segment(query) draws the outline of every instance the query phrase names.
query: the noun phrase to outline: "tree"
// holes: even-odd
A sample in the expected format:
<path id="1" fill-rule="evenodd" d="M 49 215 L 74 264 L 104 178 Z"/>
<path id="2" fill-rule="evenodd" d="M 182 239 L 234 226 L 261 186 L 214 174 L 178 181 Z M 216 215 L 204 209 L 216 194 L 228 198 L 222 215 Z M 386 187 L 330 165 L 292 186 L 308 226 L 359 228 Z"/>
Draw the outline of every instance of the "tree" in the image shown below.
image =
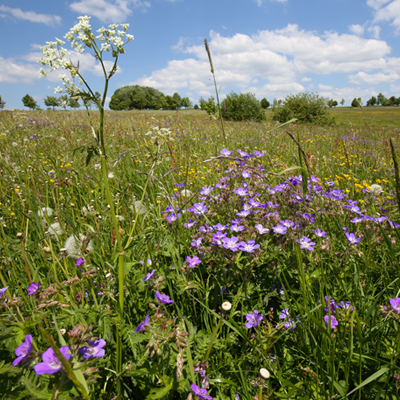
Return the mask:
<path id="1" fill-rule="evenodd" d="M 265 120 L 266 118 L 265 112 L 260 103 L 256 98 L 254 94 L 250 93 L 242 93 L 238 94 L 232 91 L 229 95 L 227 95 L 224 101 L 224 111 L 222 114 L 223 118 L 227 120 L 239 121 L 244 120 L 251 120 L 259 122 Z"/>
<path id="2" fill-rule="evenodd" d="M 177 104 L 177 108 L 181 108 L 182 99 L 180 95 L 176 92 L 175 92 L 172 97 L 173 97 L 173 98 Z"/>
<path id="3" fill-rule="evenodd" d="M 264 109 L 268 109 L 266 108 L 270 107 L 270 104 L 266 98 L 264 98 L 260 101 L 261 107 Z"/>
<path id="4" fill-rule="evenodd" d="M 179 108 L 180 108 L 180 102 L 178 103 L 176 99 L 172 96 L 169 96 L 169 95 L 165 97 L 166 104 L 166 108 L 170 110 L 175 110 Z"/>
<path id="5" fill-rule="evenodd" d="M 357 98 L 354 98 L 351 104 L 352 107 L 360 107 L 360 104 Z"/>
<path id="6" fill-rule="evenodd" d="M 374 96 L 372 96 L 371 99 L 368 100 L 366 104 L 368 106 L 375 106 L 377 103 L 377 98 Z"/>
<path id="7" fill-rule="evenodd" d="M 340 103 L 343 107 L 345 103 L 345 99 L 342 99 Z"/>
<path id="8" fill-rule="evenodd" d="M 56 98 L 58 97 L 52 96 L 47 96 L 44 100 L 44 104 L 48 107 L 53 107 L 53 112 L 55 107 L 59 107 L 60 106 L 59 101 L 60 100 Z"/>
<path id="9" fill-rule="evenodd" d="M 68 103 L 69 107 L 74 108 L 80 108 L 81 105 L 80 104 L 77 97 L 70 97 L 68 101 Z"/>
<path id="10" fill-rule="evenodd" d="M 321 125 L 330 125 L 335 122 L 335 118 L 328 109 L 326 105 L 327 100 L 317 94 L 306 92 L 305 92 L 294 95 L 290 95 L 285 98 L 282 106 L 276 105 L 273 109 L 273 119 L 282 123 L 286 122 L 296 117 L 300 122 Z"/>
<path id="11" fill-rule="evenodd" d="M 194 106 L 195 111 L 196 109 L 197 111 L 200 107 L 196 104 Z"/>
<path id="12" fill-rule="evenodd" d="M 386 97 L 381 93 L 379 93 L 377 97 L 377 104 L 379 105 L 383 105 L 385 103 Z"/>
<path id="13" fill-rule="evenodd" d="M 26 94 L 22 99 L 23 104 L 24 106 L 30 108 L 28 109 L 34 110 L 36 107 L 37 109 L 37 103 L 33 98 L 33 97 L 28 94 Z"/>
<path id="14" fill-rule="evenodd" d="M 181 102 L 181 106 L 185 108 L 188 108 L 192 106 L 192 104 L 189 98 L 188 97 L 184 97 Z"/>
<path id="15" fill-rule="evenodd" d="M 165 108 L 161 106 L 160 98 L 164 96 L 164 94 L 158 90 L 150 87 L 147 87 L 136 85 L 132 86 L 127 86 L 117 89 L 114 93 L 109 104 L 110 109 L 115 110 L 123 110 L 140 109 L 147 108 L 154 109 Z"/>
<path id="16" fill-rule="evenodd" d="M 205 111 L 206 111 L 210 118 L 210 119 L 215 120 L 218 118 L 218 109 L 213 96 L 211 96 L 207 101 L 201 97 L 199 101 L 200 105 L 200 108 Z"/>
<path id="17" fill-rule="evenodd" d="M 2 100 L 1 95 L 0 96 L 0 109 L 3 109 L 6 103 L 6 102 Z"/>
<path id="18" fill-rule="evenodd" d="M 131 104 L 133 105 L 133 108 L 142 110 L 143 108 L 147 108 L 148 104 L 148 99 L 147 101 L 146 94 L 142 91 L 138 91 L 133 95 Z"/>

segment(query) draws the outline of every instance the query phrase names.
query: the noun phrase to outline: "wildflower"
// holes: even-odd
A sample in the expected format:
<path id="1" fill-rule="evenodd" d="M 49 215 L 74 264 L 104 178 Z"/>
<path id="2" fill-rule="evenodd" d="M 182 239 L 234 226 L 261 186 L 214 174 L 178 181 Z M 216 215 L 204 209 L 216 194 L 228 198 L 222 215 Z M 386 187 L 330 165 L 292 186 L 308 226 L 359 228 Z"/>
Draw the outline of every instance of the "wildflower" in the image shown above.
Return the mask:
<path id="1" fill-rule="evenodd" d="M 313 231 L 317 237 L 324 237 L 326 236 L 326 232 L 325 231 L 321 231 L 318 227 L 318 229 L 314 230 Z"/>
<path id="2" fill-rule="evenodd" d="M 162 304 L 168 304 L 174 302 L 174 301 L 169 298 L 170 297 L 164 294 L 159 294 L 161 293 L 157 291 L 156 293 L 156 297 L 158 301 Z"/>
<path id="3" fill-rule="evenodd" d="M 201 263 L 201 260 L 196 256 L 192 257 L 192 258 L 188 256 L 186 259 L 186 260 L 189 264 L 190 269 L 191 268 L 195 268 L 196 266 L 197 265 Z"/>
<path id="4" fill-rule="evenodd" d="M 83 258 L 81 257 L 77 259 L 75 265 L 76 266 L 82 266 L 84 263 L 85 262 Z"/>
<path id="5" fill-rule="evenodd" d="M 220 151 L 221 154 L 225 156 L 229 156 L 234 152 L 226 149 L 224 149 Z"/>
<path id="6" fill-rule="evenodd" d="M 257 150 L 252 153 L 257 157 L 263 157 L 266 155 L 262 153 L 261 152 Z"/>
<path id="7" fill-rule="evenodd" d="M 238 216 L 242 218 L 244 218 L 250 215 L 251 213 L 251 211 L 249 210 L 245 211 L 247 210 L 243 210 L 235 214 Z"/>
<path id="8" fill-rule="evenodd" d="M 312 240 L 307 237 L 303 236 L 301 239 L 297 239 L 297 242 L 300 243 L 300 248 L 302 249 L 306 249 L 310 251 L 313 251 L 314 249 L 313 245 L 314 247 L 316 244 L 317 243 L 310 241 Z"/>
<path id="9" fill-rule="evenodd" d="M 44 208 L 40 208 L 42 209 L 38 211 L 38 215 L 41 217 L 45 216 L 50 217 L 52 216 L 53 212 L 53 210 L 49 207 L 42 207 Z"/>
<path id="10" fill-rule="evenodd" d="M 88 341 L 88 346 L 85 346 L 79 349 L 78 352 L 83 355 L 83 358 L 86 359 L 93 357 L 100 358 L 104 356 L 105 355 L 105 351 L 103 348 L 106 344 L 105 340 L 101 339 L 93 341 Z"/>
<path id="11" fill-rule="evenodd" d="M 56 373 L 62 369 L 62 364 L 56 355 L 52 348 L 50 348 L 44 352 L 42 356 L 43 362 L 36 364 L 34 368 L 37 375 L 47 374 L 50 375 Z M 69 346 L 62 346 L 59 350 L 64 357 L 68 361 L 71 357 L 71 353 L 69 353 Z"/>
<path id="12" fill-rule="evenodd" d="M 283 235 L 286 233 L 287 229 L 285 226 L 281 225 L 277 225 L 276 227 L 272 227 L 272 229 L 275 233 Z"/>
<path id="13" fill-rule="evenodd" d="M 222 239 L 223 241 L 223 247 L 227 249 L 229 249 L 233 251 L 237 251 L 239 246 L 242 244 L 246 244 L 243 242 L 238 242 L 239 240 L 240 239 L 234 236 L 230 238 L 226 238 L 228 237 Z"/>
<path id="14" fill-rule="evenodd" d="M 200 389 L 196 384 L 192 384 L 191 387 L 191 388 L 195 395 L 196 396 L 200 399 L 212 400 L 212 397 L 207 395 L 207 390 L 205 389 Z"/>
<path id="15" fill-rule="evenodd" d="M 95 164 L 94 167 L 94 169 L 99 170 L 101 169 L 101 164 Z"/>
<path id="16" fill-rule="evenodd" d="M 115 177 L 115 176 L 113 172 L 109 172 L 108 174 L 108 178 L 111 179 Z"/>
<path id="17" fill-rule="evenodd" d="M 76 256 L 80 254 L 81 253 L 81 249 L 82 243 L 87 238 L 83 234 L 79 234 L 79 239 L 76 235 L 71 235 L 66 241 L 64 247 L 66 250 L 68 256 Z M 90 240 L 86 248 L 89 252 L 93 250 L 93 242 L 94 241 Z"/>
<path id="18" fill-rule="evenodd" d="M 211 186 L 204 186 L 200 192 L 200 194 L 205 195 L 209 195 L 214 189 L 214 187 L 210 185 Z"/>
<path id="19" fill-rule="evenodd" d="M 289 317 L 290 315 L 288 309 L 284 309 L 282 310 L 281 311 L 281 312 L 279 316 L 280 319 L 285 319 Z"/>
<path id="20" fill-rule="evenodd" d="M 149 321 L 149 314 L 147 314 L 145 318 L 137 327 L 134 333 L 137 333 L 141 331 L 146 331 L 145 326 L 150 326 Z"/>
<path id="21" fill-rule="evenodd" d="M 191 246 L 195 247 L 199 247 L 201 244 L 203 238 L 201 237 L 200 237 L 196 239 L 193 239 L 192 243 L 191 241 Z"/>
<path id="22" fill-rule="evenodd" d="M 296 328 L 296 323 L 300 323 L 299 317 L 297 315 L 297 322 L 296 319 L 288 319 L 285 325 L 283 326 L 288 329 L 292 329 L 292 330 Z"/>
<path id="23" fill-rule="evenodd" d="M 191 197 L 193 195 L 192 192 L 188 191 L 190 190 L 184 189 L 180 192 L 181 196 L 186 197 Z"/>
<path id="24" fill-rule="evenodd" d="M 270 378 L 270 374 L 268 370 L 264 368 L 262 368 L 259 370 L 260 376 L 264 379 L 268 379 Z"/>
<path id="25" fill-rule="evenodd" d="M 390 299 L 390 303 L 393 309 L 394 310 L 400 313 L 400 298 L 398 297 L 397 297 L 393 299 Z"/>
<path id="26" fill-rule="evenodd" d="M 243 178 L 249 178 L 251 177 L 251 173 L 246 171 L 247 170 L 243 170 L 241 174 L 242 174 Z"/>
<path id="27" fill-rule="evenodd" d="M 230 229 L 231 231 L 240 232 L 246 229 L 245 228 L 243 225 L 237 225 L 235 224 L 231 226 Z"/>
<path id="28" fill-rule="evenodd" d="M 240 187 L 235 191 L 233 192 L 242 197 L 249 195 L 248 194 L 248 193 L 247 189 L 243 188 L 244 187 Z"/>
<path id="29" fill-rule="evenodd" d="M 17 357 L 13 362 L 12 364 L 14 367 L 27 358 L 28 358 L 32 350 L 32 337 L 29 333 L 29 335 L 26 335 L 26 336 L 23 343 L 15 349 L 15 354 Z"/>
<path id="30" fill-rule="evenodd" d="M 27 288 L 28 291 L 28 295 L 32 295 L 38 292 L 40 284 L 39 282 L 35 283 L 36 282 L 32 282 Z"/>
<path id="31" fill-rule="evenodd" d="M 223 231 L 228 228 L 228 225 L 221 225 L 219 222 L 217 225 L 213 225 L 213 228 L 218 231 Z"/>
<path id="32" fill-rule="evenodd" d="M 347 239 L 350 243 L 355 245 L 359 243 L 361 240 L 361 238 L 356 238 L 354 233 L 347 233 L 346 231 L 345 236 L 346 234 Z"/>
<path id="33" fill-rule="evenodd" d="M 331 313 L 335 313 L 336 307 L 337 307 L 335 303 L 335 299 L 331 298 L 329 303 L 330 305 L 330 307 Z M 328 300 L 328 296 L 325 296 L 325 301 L 326 307 L 323 309 L 327 312 L 329 312 Z"/>
<path id="34" fill-rule="evenodd" d="M 188 229 L 189 229 L 195 225 L 196 223 L 196 221 L 194 221 L 191 219 L 189 219 L 187 223 L 184 223 L 184 226 Z"/>
<path id="35" fill-rule="evenodd" d="M 239 149 L 237 151 L 240 155 L 240 156 L 244 158 L 248 156 L 248 153 Z"/>
<path id="36" fill-rule="evenodd" d="M 239 400 L 240 398 L 240 393 L 236 393 L 235 398 L 235 400 Z"/>
<path id="37" fill-rule="evenodd" d="M 248 243 L 242 242 L 242 244 L 239 248 L 240 251 L 244 251 L 249 253 L 253 253 L 254 251 L 255 250 L 259 248 L 260 246 L 259 244 L 255 244 L 255 241 L 253 240 L 249 240 Z"/>
<path id="38" fill-rule="evenodd" d="M 223 240 L 227 235 L 227 233 L 224 233 L 220 231 L 216 232 L 218 233 L 212 235 L 214 240 L 212 243 L 214 245 L 221 245 L 223 244 Z"/>
<path id="39" fill-rule="evenodd" d="M 360 215 L 356 217 L 351 220 L 349 221 L 353 223 L 358 223 L 362 222 L 365 218 L 365 216 L 361 214 L 362 215 Z"/>
<path id="40" fill-rule="evenodd" d="M 231 310 L 232 306 L 233 305 L 229 302 L 225 302 L 223 303 L 222 304 L 222 308 L 224 311 L 228 311 Z"/>
<path id="41" fill-rule="evenodd" d="M 5 288 L 0 289 L 0 299 L 2 297 L 9 287 L 10 286 L 6 286 Z"/>
<path id="42" fill-rule="evenodd" d="M 269 232 L 269 229 L 268 228 L 264 228 L 261 224 L 257 224 L 256 226 L 255 224 L 255 227 L 258 231 L 260 235 L 264 234 Z"/>
<path id="43" fill-rule="evenodd" d="M 279 221 L 281 225 L 282 225 L 288 229 L 290 228 L 294 228 L 295 226 L 295 224 L 290 220 L 281 220 Z"/>
<path id="44" fill-rule="evenodd" d="M 330 318 L 330 324 L 329 324 L 331 329 L 336 329 L 336 328 L 338 325 L 339 324 L 335 316 L 331 315 L 327 315 L 324 317 L 324 321 L 327 327 L 329 322 L 329 316 Z"/>
<path id="45" fill-rule="evenodd" d="M 145 277 L 142 279 L 140 280 L 143 281 L 147 281 L 151 279 L 154 275 L 156 271 L 156 269 L 153 269 L 151 272 L 147 273 Z"/>
<path id="46" fill-rule="evenodd" d="M 189 210 L 190 211 L 197 215 L 202 214 L 203 214 L 207 213 L 207 209 L 203 202 L 199 203 L 195 203 Z"/>
<path id="47" fill-rule="evenodd" d="M 179 219 L 180 219 L 181 215 L 181 213 L 175 214 L 176 213 L 171 213 L 171 215 L 167 217 L 168 222 L 172 223 L 173 222 Z"/>
<path id="48" fill-rule="evenodd" d="M 62 235 L 64 232 L 62 228 L 61 227 L 59 222 L 54 222 L 56 223 L 51 224 L 48 229 L 48 232 L 50 236 L 54 237 Z"/>
<path id="49" fill-rule="evenodd" d="M 377 196 L 378 196 L 383 193 L 383 190 L 381 186 L 377 184 L 372 184 L 369 189 L 369 191 L 372 195 Z"/>
<path id="50" fill-rule="evenodd" d="M 253 327 L 257 326 L 263 318 L 263 316 L 261 313 L 259 316 L 258 311 L 259 310 L 254 310 L 252 314 L 250 314 L 250 313 L 246 315 L 246 318 L 248 322 L 244 325 L 249 329 L 250 329 Z"/>

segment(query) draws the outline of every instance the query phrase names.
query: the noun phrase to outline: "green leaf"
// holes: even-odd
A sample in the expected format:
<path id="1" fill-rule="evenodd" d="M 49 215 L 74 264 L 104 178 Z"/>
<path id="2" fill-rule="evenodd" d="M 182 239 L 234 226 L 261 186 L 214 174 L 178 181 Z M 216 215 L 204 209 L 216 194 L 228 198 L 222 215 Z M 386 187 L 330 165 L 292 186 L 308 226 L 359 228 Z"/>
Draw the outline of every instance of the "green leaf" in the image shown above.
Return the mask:
<path id="1" fill-rule="evenodd" d="M 47 400 L 51 399 L 52 395 L 46 391 L 40 390 L 38 389 L 34 386 L 32 384 L 27 378 L 24 383 L 25 383 L 25 387 L 29 394 L 33 396 L 34 399 L 42 399 Z"/>
<path id="2" fill-rule="evenodd" d="M 294 166 L 292 167 L 291 167 L 277 173 L 278 175 L 282 175 L 293 170 L 302 169 L 302 167 L 298 166 Z"/>

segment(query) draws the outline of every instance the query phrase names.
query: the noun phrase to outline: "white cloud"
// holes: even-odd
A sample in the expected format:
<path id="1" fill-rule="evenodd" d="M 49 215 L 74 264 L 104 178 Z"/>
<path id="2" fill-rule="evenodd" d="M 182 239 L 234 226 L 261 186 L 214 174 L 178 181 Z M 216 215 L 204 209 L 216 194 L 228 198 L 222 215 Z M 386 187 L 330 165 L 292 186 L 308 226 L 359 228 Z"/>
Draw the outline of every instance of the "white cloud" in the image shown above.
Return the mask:
<path id="1" fill-rule="evenodd" d="M 364 33 L 364 27 L 362 25 L 354 24 L 349 26 L 349 30 L 354 34 L 358 36 L 362 36 Z"/>
<path id="2" fill-rule="evenodd" d="M 391 1 L 392 0 L 367 0 L 367 4 L 376 10 L 380 8 L 387 3 Z"/>
<path id="3" fill-rule="evenodd" d="M 355 84 L 365 84 L 363 83 L 371 84 L 375 84 L 390 83 L 394 82 L 400 78 L 400 76 L 396 73 L 391 73 L 387 75 L 383 73 L 368 74 L 362 71 L 361 71 L 354 75 L 349 75 L 349 82 Z"/>
<path id="4" fill-rule="evenodd" d="M 375 22 L 382 21 L 391 21 L 391 25 L 395 26 L 398 32 L 400 29 L 400 0 L 394 0 L 382 8 L 378 8 L 381 4 L 373 6 L 373 5 L 369 4 L 376 9 L 374 20 Z M 388 2 L 386 1 L 380 3 L 386 4 Z"/>
<path id="5" fill-rule="evenodd" d="M 372 26 L 371 25 L 368 29 L 369 32 L 372 32 L 372 34 L 375 39 L 379 39 L 380 35 L 381 27 L 376 25 Z"/>
<path id="6" fill-rule="evenodd" d="M 361 97 L 364 104 L 365 104 L 367 100 L 374 96 L 378 96 L 378 91 L 367 89 L 362 89 L 358 87 L 353 88 L 346 87 L 342 88 L 335 88 L 331 90 L 321 91 L 319 93 L 320 96 L 325 97 L 339 101 L 342 99 L 346 99 L 346 102 L 351 102 L 355 98 Z"/>
<path id="7" fill-rule="evenodd" d="M 308 82 L 312 81 L 312 79 L 308 77 L 303 77 L 301 80 L 301 82 Z"/>
<path id="8" fill-rule="evenodd" d="M 38 79 L 38 70 L 37 66 L 30 64 L 24 64 L 18 63 L 12 58 L 5 59 L 0 56 L 0 82 L 13 83 L 18 83 L 33 84 L 34 80 Z"/>
<path id="9" fill-rule="evenodd" d="M 54 15 L 42 14 L 38 14 L 32 11 L 24 11 L 18 8 L 12 8 L 4 5 L 0 5 L 0 12 L 6 13 L 2 15 L 3 17 L 7 16 L 11 16 L 17 19 L 22 20 L 27 20 L 33 22 L 39 23 L 43 23 L 47 25 L 52 26 L 56 25 L 60 23 L 62 19 L 60 16 Z"/>
<path id="10" fill-rule="evenodd" d="M 143 0 L 80 0 L 69 5 L 70 8 L 81 15 L 91 15 L 96 17 L 103 22 L 113 22 L 118 23 L 125 22 L 132 11 L 129 7 L 145 9 L 150 7 L 150 2 Z"/>
<path id="11" fill-rule="evenodd" d="M 317 88 L 320 90 L 326 91 L 328 90 L 332 90 L 333 88 L 332 86 L 322 85 L 324 84 L 319 84 Z"/>

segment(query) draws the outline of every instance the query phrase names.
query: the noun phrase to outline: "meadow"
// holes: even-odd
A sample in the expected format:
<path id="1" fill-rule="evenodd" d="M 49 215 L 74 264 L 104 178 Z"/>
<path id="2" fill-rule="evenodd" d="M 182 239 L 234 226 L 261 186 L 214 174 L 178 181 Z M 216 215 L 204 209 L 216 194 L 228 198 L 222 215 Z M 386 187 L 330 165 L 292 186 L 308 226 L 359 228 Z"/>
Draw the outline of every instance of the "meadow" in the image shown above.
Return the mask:
<path id="1" fill-rule="evenodd" d="M 4 111 L 0 113 L 0 324 L 0 390 L 2 399 L 282 399 L 397 399 L 400 380 L 399 214 L 390 138 L 399 155 L 399 108 L 335 109 L 339 124 L 333 127 L 289 125 L 280 128 L 270 119 L 265 123 L 225 122 L 226 143 L 218 121 L 210 121 L 202 110 L 105 112 L 104 132 L 110 199 L 101 168 L 101 157 L 90 151 L 93 140 L 91 126 L 99 125 L 99 113 L 78 111 Z M 119 260 L 118 235 L 123 246 L 122 282 Z M 111 216 L 110 201 L 118 218 L 117 230 Z M 299 147 L 286 131 L 299 141 Z"/>

